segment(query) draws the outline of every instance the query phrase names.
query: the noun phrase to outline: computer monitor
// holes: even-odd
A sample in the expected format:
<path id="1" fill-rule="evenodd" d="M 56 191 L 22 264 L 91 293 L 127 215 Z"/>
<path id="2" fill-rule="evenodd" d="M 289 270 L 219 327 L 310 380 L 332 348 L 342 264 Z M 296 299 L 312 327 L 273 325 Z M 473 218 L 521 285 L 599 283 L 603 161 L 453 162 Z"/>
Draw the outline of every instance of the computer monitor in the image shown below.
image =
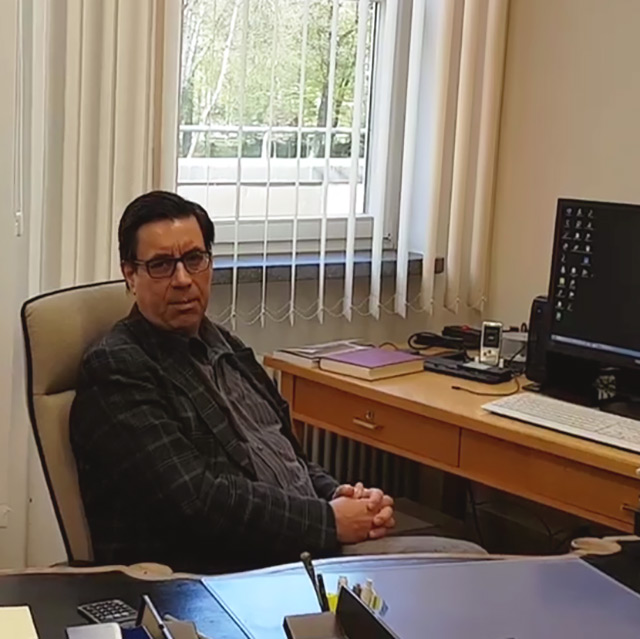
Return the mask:
<path id="1" fill-rule="evenodd" d="M 640 206 L 634 205 L 560 199 L 558 202 L 552 268 L 549 292 L 549 302 L 551 306 L 548 349 L 552 351 L 613 366 L 640 369 Z"/>

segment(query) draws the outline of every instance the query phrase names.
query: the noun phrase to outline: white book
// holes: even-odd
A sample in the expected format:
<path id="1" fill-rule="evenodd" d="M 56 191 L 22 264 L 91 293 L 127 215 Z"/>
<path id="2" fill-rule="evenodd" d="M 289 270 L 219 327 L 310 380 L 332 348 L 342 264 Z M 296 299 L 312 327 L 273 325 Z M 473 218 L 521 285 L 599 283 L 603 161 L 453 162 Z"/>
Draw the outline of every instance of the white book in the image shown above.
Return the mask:
<path id="1" fill-rule="evenodd" d="M 317 344 L 276 350 L 271 357 L 285 361 L 306 368 L 318 368 L 321 357 L 344 352 L 369 348 L 361 339 L 347 339 Z"/>

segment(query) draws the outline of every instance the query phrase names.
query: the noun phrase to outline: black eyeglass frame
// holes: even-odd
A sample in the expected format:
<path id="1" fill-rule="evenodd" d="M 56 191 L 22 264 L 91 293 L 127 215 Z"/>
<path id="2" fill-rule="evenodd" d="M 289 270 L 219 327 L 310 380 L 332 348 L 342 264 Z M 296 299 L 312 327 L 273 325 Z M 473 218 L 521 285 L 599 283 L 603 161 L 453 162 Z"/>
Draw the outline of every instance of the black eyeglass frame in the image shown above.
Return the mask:
<path id="1" fill-rule="evenodd" d="M 204 272 L 212 265 L 212 255 L 210 251 L 196 249 L 187 252 L 179 257 L 157 257 L 146 261 L 138 260 L 131 261 L 135 266 L 144 267 L 148 275 L 153 279 L 167 279 L 173 277 L 178 263 L 182 263 L 185 269 L 189 274 L 194 275 Z M 151 271 L 151 267 L 154 262 L 171 262 L 172 266 L 170 272 L 160 275 L 154 275 Z M 207 259 L 203 263 L 204 266 L 195 270 L 190 269 L 186 261 L 187 258 L 196 254 Z"/>

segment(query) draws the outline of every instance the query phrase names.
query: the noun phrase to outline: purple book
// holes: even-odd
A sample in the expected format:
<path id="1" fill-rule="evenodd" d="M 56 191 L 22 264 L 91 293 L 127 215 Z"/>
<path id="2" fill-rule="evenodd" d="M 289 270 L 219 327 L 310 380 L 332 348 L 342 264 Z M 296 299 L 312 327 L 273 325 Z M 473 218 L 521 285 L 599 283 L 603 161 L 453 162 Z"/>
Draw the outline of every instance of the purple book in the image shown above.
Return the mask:
<path id="1" fill-rule="evenodd" d="M 419 372 L 423 370 L 423 357 L 396 350 L 387 350 L 375 347 L 364 349 L 333 354 L 320 359 L 320 368 L 326 371 L 353 376 L 369 380 L 374 380 L 401 375 Z"/>

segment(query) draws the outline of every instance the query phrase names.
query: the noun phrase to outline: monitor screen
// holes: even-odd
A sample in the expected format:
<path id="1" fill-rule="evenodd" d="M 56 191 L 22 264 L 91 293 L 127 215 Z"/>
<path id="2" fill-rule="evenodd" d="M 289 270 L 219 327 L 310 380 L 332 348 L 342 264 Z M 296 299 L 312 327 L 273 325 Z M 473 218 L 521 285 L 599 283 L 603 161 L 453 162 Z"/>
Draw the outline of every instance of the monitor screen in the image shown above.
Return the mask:
<path id="1" fill-rule="evenodd" d="M 549 298 L 551 305 L 550 349 L 618 366 L 640 367 L 640 206 L 573 200 L 559 200 L 558 205 Z"/>

